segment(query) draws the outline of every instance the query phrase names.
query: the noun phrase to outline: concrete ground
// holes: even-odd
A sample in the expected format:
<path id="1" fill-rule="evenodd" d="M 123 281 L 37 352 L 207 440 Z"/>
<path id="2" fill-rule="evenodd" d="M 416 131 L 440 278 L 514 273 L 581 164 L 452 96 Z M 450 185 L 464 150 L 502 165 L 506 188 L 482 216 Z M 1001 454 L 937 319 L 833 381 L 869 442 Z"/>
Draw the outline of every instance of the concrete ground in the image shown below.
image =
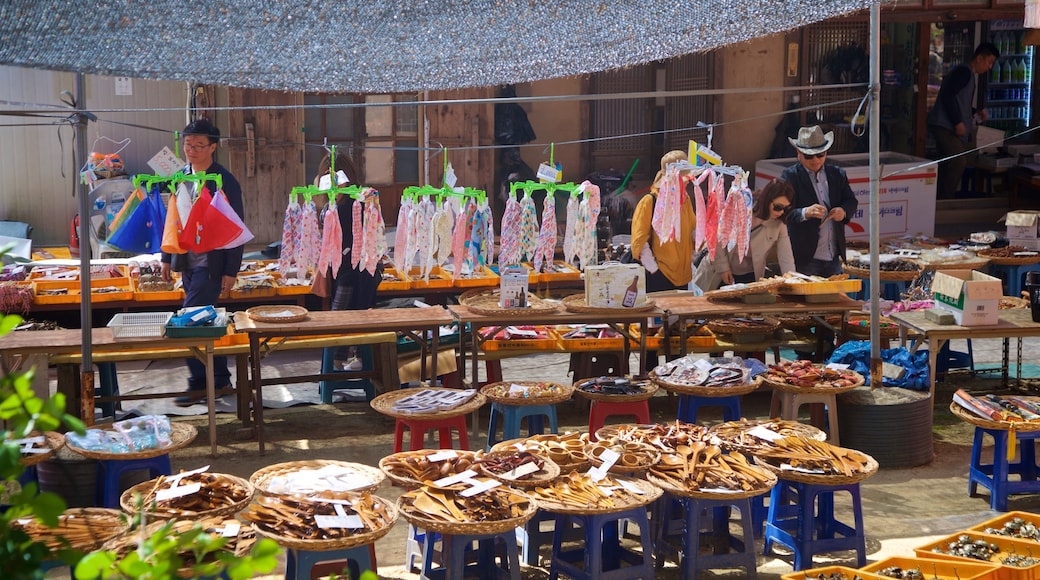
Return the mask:
<path id="1" fill-rule="evenodd" d="M 891 556 L 912 556 L 914 548 L 1000 515 L 989 509 L 988 496 L 968 497 L 967 476 L 973 429 L 952 416 L 947 409 L 954 388 L 996 389 L 1000 386 L 987 374 L 978 378 L 956 377 L 945 382 L 935 397 L 933 429 L 934 460 L 912 468 L 883 468 L 861 484 L 868 562 Z M 265 455 L 259 455 L 256 442 L 238 438 L 240 425 L 230 413 L 219 415 L 219 455 L 210 458 L 202 405 L 191 408 L 198 415 L 180 418 L 198 426 L 201 434 L 193 445 L 172 454 L 174 470 L 192 469 L 209 464 L 211 470 L 248 478 L 256 469 L 278 462 L 312 459 L 338 459 L 374 465 L 392 450 L 393 421 L 376 413 L 365 402 L 343 402 L 330 405 L 308 404 L 266 411 L 268 446 Z M 547 354 L 504 360 L 503 371 L 505 380 L 542 380 L 569 381 L 567 354 Z M 380 578 L 415 579 L 419 575 L 403 569 L 406 528 L 403 518 L 393 530 L 376 544 Z M 124 393 L 142 389 L 180 390 L 185 372 L 177 366 L 160 370 L 120 372 L 119 380 Z M 790 554 L 762 555 L 761 540 L 756 541 L 759 578 L 771 580 L 793 571 Z M 559 404 L 561 430 L 587 430 L 587 410 L 577 401 Z M 976 367 L 991 366 L 1001 361 L 1001 345 L 999 340 L 975 340 L 973 346 Z M 274 362 L 285 373 L 317 370 L 319 354 L 300 352 Z M 663 422 L 675 419 L 676 399 L 660 392 L 651 402 L 652 420 Z M 743 413 L 750 418 L 767 417 L 769 393 L 755 393 L 744 397 Z M 1040 507 L 1040 494 L 1013 497 L 1009 504 L 1010 509 L 1036 512 Z M 816 556 L 813 563 L 855 565 L 852 552 Z M 547 578 L 548 567 L 524 567 L 524 579 Z M 403 490 L 385 483 L 376 493 L 394 501 Z M 722 570 L 705 575 L 710 578 L 745 578 L 744 571 Z M 662 578 L 679 578 L 679 572 L 672 561 L 657 575 Z M 1040 350 L 1040 339 L 1025 341 L 1028 359 Z M 703 423 L 717 423 L 721 418 L 710 409 L 703 417 Z M 474 449 L 483 445 L 483 430 L 471 443 Z M 848 505 L 839 496 L 838 513 L 847 513 Z M 485 407 L 478 424 L 486 429 L 487 411 Z M 965 345 L 958 340 L 953 347 L 962 351 Z M 316 384 L 299 386 L 317 392 Z"/>

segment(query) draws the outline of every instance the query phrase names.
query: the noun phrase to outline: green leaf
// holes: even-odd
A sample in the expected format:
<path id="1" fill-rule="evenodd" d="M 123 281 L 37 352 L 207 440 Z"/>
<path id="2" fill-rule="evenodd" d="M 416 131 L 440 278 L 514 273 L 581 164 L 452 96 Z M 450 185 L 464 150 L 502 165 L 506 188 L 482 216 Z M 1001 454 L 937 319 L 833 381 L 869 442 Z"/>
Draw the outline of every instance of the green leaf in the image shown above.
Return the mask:
<path id="1" fill-rule="evenodd" d="M 0 318 L 0 337 L 13 331 L 15 327 L 22 323 L 23 320 L 21 316 L 10 314 L 12 315 L 6 315 Z"/>
<path id="2" fill-rule="evenodd" d="M 54 493 L 46 492 L 37 494 L 30 502 L 35 515 L 44 523 L 50 527 L 55 527 L 58 523 L 58 517 L 67 507 L 62 497 Z"/>
<path id="3" fill-rule="evenodd" d="M 100 577 L 107 577 L 107 572 L 115 567 L 116 555 L 114 552 L 102 551 L 97 551 L 88 554 L 81 559 L 74 569 L 74 573 L 76 580 L 94 580 Z"/>

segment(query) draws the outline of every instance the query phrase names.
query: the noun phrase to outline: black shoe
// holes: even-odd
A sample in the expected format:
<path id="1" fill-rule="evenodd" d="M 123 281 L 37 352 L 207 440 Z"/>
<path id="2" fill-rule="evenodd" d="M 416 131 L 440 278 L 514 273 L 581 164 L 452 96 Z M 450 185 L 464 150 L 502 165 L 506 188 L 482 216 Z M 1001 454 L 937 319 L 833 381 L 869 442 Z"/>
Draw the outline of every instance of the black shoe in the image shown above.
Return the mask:
<path id="1" fill-rule="evenodd" d="M 201 391 L 188 390 L 186 395 L 178 397 L 174 399 L 174 404 L 180 407 L 189 407 L 195 404 L 204 402 L 206 396 L 204 391 L 200 392 Z"/>

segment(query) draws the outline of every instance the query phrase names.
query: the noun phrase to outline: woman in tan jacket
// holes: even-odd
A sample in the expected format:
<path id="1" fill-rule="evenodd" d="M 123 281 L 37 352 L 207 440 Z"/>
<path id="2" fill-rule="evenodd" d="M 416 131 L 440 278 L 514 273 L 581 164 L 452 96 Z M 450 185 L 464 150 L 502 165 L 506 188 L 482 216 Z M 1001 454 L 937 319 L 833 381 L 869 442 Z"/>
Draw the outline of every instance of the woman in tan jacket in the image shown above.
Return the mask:
<path id="1" fill-rule="evenodd" d="M 646 292 L 652 292 L 679 289 L 685 290 L 693 277 L 692 262 L 694 241 L 693 232 L 696 222 L 692 204 L 689 195 L 684 195 L 681 207 L 680 223 L 682 235 L 681 239 L 662 243 L 651 225 L 655 205 L 661 182 L 664 177 L 669 164 L 687 160 L 686 152 L 674 150 L 665 154 L 661 160 L 661 167 L 651 187 L 651 194 L 644 196 L 638 203 L 633 213 L 631 243 L 633 258 L 639 261 L 646 269 Z"/>

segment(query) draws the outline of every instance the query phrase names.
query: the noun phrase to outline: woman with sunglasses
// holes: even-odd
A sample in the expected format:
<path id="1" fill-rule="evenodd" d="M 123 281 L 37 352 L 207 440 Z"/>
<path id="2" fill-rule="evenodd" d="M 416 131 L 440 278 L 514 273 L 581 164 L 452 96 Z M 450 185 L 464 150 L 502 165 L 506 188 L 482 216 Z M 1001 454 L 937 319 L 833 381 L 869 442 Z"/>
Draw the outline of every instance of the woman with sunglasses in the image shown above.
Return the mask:
<path id="1" fill-rule="evenodd" d="M 775 252 L 780 269 L 778 275 L 795 270 L 795 264 L 786 223 L 786 216 L 790 209 L 794 194 L 791 184 L 775 179 L 756 194 L 752 210 L 752 228 L 748 253 L 742 260 L 733 252 L 729 252 L 723 244 L 717 250 L 715 262 L 709 262 L 706 257 L 698 268 L 695 282 L 702 291 L 715 290 L 720 284 L 749 283 L 764 277 L 767 263 L 771 255 Z"/>

